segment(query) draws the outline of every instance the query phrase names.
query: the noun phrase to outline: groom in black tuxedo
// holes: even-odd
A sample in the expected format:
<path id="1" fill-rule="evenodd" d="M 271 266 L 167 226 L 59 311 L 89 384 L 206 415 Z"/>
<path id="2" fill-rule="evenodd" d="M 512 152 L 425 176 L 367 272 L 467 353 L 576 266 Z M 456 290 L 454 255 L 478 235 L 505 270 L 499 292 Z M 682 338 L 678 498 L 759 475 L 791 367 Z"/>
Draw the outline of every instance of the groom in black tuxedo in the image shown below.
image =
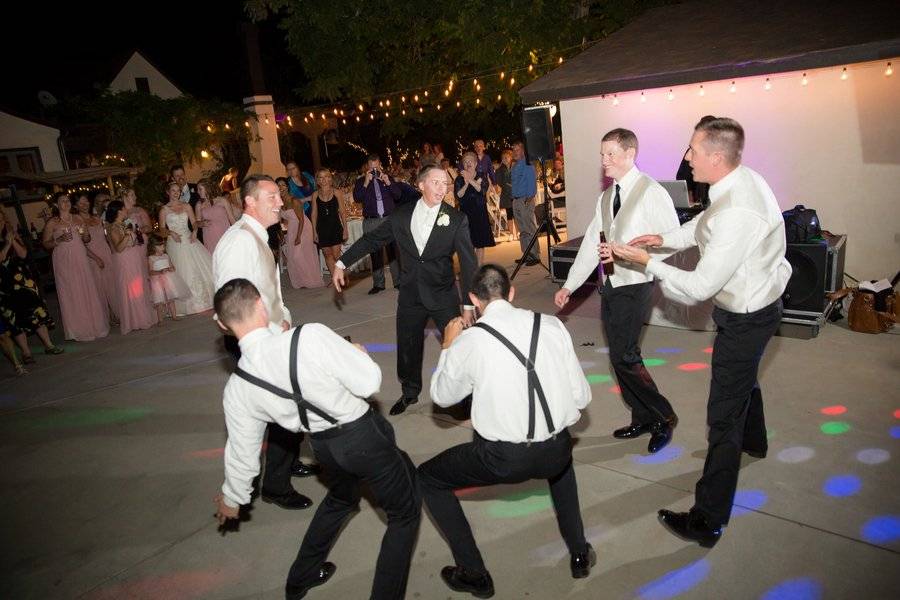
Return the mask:
<path id="1" fill-rule="evenodd" d="M 339 293 L 345 284 L 344 269 L 392 241 L 399 247 L 401 269 L 397 317 L 398 376 L 402 386 L 402 396 L 389 411 L 392 416 L 404 412 L 407 406 L 417 402 L 422 386 L 422 363 L 425 325 L 430 317 L 441 332 L 450 321 L 460 315 L 460 298 L 468 298 L 468 293 L 477 265 L 466 215 L 441 201 L 450 185 L 446 173 L 437 165 L 427 165 L 418 173 L 417 184 L 423 195 L 418 201 L 398 206 L 377 228 L 366 233 L 347 250 L 336 264 L 332 280 Z M 474 306 L 464 305 L 462 317 L 467 326 L 474 323 Z M 456 286 L 452 257 L 456 252 L 461 266 L 460 289 Z"/>

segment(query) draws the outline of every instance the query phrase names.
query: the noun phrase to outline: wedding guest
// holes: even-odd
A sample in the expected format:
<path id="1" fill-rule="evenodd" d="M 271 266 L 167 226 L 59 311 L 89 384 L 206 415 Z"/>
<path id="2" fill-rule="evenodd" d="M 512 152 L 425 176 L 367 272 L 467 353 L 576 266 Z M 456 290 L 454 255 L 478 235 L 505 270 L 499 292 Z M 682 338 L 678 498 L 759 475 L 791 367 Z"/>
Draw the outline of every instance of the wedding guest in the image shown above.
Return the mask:
<path id="1" fill-rule="evenodd" d="M 317 191 L 313 193 L 312 224 L 315 242 L 322 251 L 329 273 L 333 273 L 335 263 L 342 251 L 342 245 L 349 237 L 343 206 L 344 202 L 344 194 L 333 187 L 333 177 L 330 171 L 326 169 L 321 169 L 316 173 Z"/>
<path id="2" fill-rule="evenodd" d="M 298 165 L 295 161 L 291 161 L 285 164 L 287 176 L 288 189 L 291 196 L 301 201 L 304 214 L 308 217 L 311 215 L 311 203 L 309 199 L 314 191 L 316 190 L 315 181 L 312 175 L 305 171 L 301 171 Z"/>
<path id="3" fill-rule="evenodd" d="M 501 154 L 501 164 L 495 173 L 497 185 L 500 189 L 500 200 L 499 205 L 501 209 L 505 211 L 507 221 L 507 227 L 513 240 L 518 239 L 518 230 L 513 212 L 512 185 L 511 171 L 513 154 L 511 149 L 504 149 Z"/>
<path id="4" fill-rule="evenodd" d="M 300 200 L 290 194 L 288 188 L 289 182 L 284 178 L 278 178 L 276 182 L 284 205 L 281 216 L 287 223 L 288 228 L 284 240 L 283 251 L 286 258 L 291 285 L 294 289 L 305 288 L 315 288 L 324 286 L 318 255 L 318 250 L 315 245 L 312 224 L 305 214 Z"/>
<path id="5" fill-rule="evenodd" d="M 236 220 L 228 200 L 215 183 L 208 179 L 200 179 L 197 184 L 197 191 L 200 198 L 196 206 L 198 221 L 203 230 L 203 244 L 212 255 L 216 245 L 223 234 Z"/>
<path id="6" fill-rule="evenodd" d="M 98 289 L 106 302 L 112 323 L 117 323 L 118 310 L 117 305 L 118 301 L 116 279 L 112 265 L 112 254 L 107 240 L 106 233 L 102 219 L 94 216 L 94 202 L 89 199 L 87 195 L 80 195 L 76 203 L 77 214 L 84 220 L 90 235 L 90 240 L 87 245 L 91 268 Z"/>
<path id="7" fill-rule="evenodd" d="M 90 341 L 108 336 L 109 331 L 109 319 L 106 303 L 102 298 L 92 274 L 86 244 L 91 238 L 80 216 L 71 214 L 71 201 L 69 195 L 59 192 L 54 199 L 55 215 L 48 222 L 43 233 L 42 244 L 50 252 L 65 337 L 77 341 Z"/>
<path id="8" fill-rule="evenodd" d="M 459 202 L 460 210 L 466 214 L 472 243 L 474 247 L 477 260 L 479 265 L 484 262 L 484 248 L 494 246 L 495 244 L 486 205 L 486 192 L 490 183 L 486 176 L 479 176 L 477 172 L 477 157 L 473 152 L 468 152 L 463 156 L 462 169 L 455 180 L 454 189 L 455 194 Z"/>
<path id="9" fill-rule="evenodd" d="M 191 296 L 184 300 L 180 299 L 176 300 L 177 315 L 194 314 L 212 309 L 214 291 L 211 254 L 197 239 L 197 227 L 194 212 L 190 206 L 180 201 L 181 189 L 176 183 L 170 183 L 167 188 L 168 203 L 161 208 L 159 215 L 160 234 L 167 237 L 166 249 L 168 256 L 191 291 Z M 194 227 L 192 232 L 188 226 L 189 222 Z"/>
<path id="10" fill-rule="evenodd" d="M 174 266 L 165 251 L 166 240 L 156 235 L 151 235 L 148 244 L 149 257 L 148 262 L 150 289 L 152 301 L 157 313 L 158 324 L 162 324 L 167 310 L 170 317 L 174 322 L 178 320 L 174 300 L 190 296 L 190 290 L 177 273 Z"/>
<path id="11" fill-rule="evenodd" d="M 134 223 L 126 223 L 124 203 L 117 200 L 108 204 L 105 218 L 109 224 L 109 240 L 114 253 L 112 260 L 117 282 L 120 331 L 123 336 L 134 330 L 147 329 L 156 324 L 157 320 L 151 305 L 149 285 L 147 278 L 145 239 L 138 225 Z"/>

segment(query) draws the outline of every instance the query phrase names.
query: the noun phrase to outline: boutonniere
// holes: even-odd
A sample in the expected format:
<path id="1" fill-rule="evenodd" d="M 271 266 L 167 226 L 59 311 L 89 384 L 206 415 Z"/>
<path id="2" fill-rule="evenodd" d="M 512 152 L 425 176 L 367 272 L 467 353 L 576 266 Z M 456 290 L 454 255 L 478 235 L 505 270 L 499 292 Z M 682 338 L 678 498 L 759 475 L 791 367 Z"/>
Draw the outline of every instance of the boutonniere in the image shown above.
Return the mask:
<path id="1" fill-rule="evenodd" d="M 436 225 L 444 227 L 449 225 L 450 221 L 450 217 L 446 212 L 442 212 L 438 217 L 436 221 Z"/>

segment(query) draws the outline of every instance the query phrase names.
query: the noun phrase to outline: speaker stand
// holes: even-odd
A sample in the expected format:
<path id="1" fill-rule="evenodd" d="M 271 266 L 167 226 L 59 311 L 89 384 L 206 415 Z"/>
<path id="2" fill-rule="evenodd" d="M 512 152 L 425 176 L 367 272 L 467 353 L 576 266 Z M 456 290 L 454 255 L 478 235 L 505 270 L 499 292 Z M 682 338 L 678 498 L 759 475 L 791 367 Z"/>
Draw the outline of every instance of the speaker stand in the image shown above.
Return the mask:
<path id="1" fill-rule="evenodd" d="M 540 264 L 545 270 L 552 275 L 550 264 L 552 257 L 550 250 L 552 245 L 551 240 L 551 235 L 557 244 L 561 241 L 552 219 L 552 200 L 550 199 L 546 173 L 543 172 L 544 166 L 544 161 L 543 157 L 539 157 L 538 162 L 541 166 L 544 192 L 543 211 L 543 218 L 542 222 L 538 227 L 521 256 L 516 267 L 510 277 L 511 281 L 515 279 L 519 271 L 524 265 L 526 260 L 535 244 L 543 231 L 546 235 L 547 239 L 547 249 L 548 255 L 546 265 L 541 259 Z"/>

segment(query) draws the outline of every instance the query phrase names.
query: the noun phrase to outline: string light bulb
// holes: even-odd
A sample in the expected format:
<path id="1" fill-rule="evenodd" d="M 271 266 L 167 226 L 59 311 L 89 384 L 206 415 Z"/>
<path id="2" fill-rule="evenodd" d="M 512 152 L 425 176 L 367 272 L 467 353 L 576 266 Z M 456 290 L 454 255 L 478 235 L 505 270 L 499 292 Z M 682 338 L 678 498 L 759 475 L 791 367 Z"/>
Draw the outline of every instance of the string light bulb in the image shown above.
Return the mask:
<path id="1" fill-rule="evenodd" d="M 308 117 L 304 116 L 304 122 L 308 124 L 309 122 Z"/>
<path id="2" fill-rule="evenodd" d="M 390 107 L 391 104 L 390 99 L 387 99 L 385 102 L 385 106 Z"/>
<path id="3" fill-rule="evenodd" d="M 480 98 L 476 98 L 476 105 L 480 105 Z"/>
<path id="4" fill-rule="evenodd" d="M 439 112 L 441 109 L 441 104 L 437 104 L 436 107 Z"/>
<path id="5" fill-rule="evenodd" d="M 429 91 L 427 90 L 424 91 L 424 96 L 427 97 L 429 96 Z"/>
<path id="6" fill-rule="evenodd" d="M 503 80 L 505 77 L 505 72 L 503 71 L 501 71 L 499 75 L 500 80 Z"/>
<path id="7" fill-rule="evenodd" d="M 211 133 L 213 132 L 213 128 L 212 125 L 207 125 L 206 128 L 207 131 Z"/>
<path id="8" fill-rule="evenodd" d="M 225 125 L 225 129 L 228 130 L 232 129 L 230 128 L 230 124 L 226 123 Z"/>
<path id="9" fill-rule="evenodd" d="M 703 85 L 700 85 L 698 93 L 698 95 L 702 97 L 705 96 L 705 90 Z"/>
<path id="10" fill-rule="evenodd" d="M 385 118 L 388 118 L 389 116 L 389 112 L 386 111 L 384 114 L 385 114 Z"/>
<path id="11" fill-rule="evenodd" d="M 445 98 L 446 97 L 448 97 L 450 93 L 450 90 L 448 89 L 444 91 Z"/>
<path id="12" fill-rule="evenodd" d="M 405 96 L 401 96 L 401 102 L 405 103 L 406 101 L 406 100 Z"/>
<path id="13" fill-rule="evenodd" d="M 842 70 L 841 77 L 840 75 L 841 80 L 847 80 L 848 78 L 848 74 L 847 69 L 845 66 Z"/>
<path id="14" fill-rule="evenodd" d="M 266 113 L 265 118 L 265 122 L 267 125 L 271 123 L 270 122 L 268 115 Z"/>
<path id="15" fill-rule="evenodd" d="M 355 118 L 357 122 L 360 122 L 360 117 L 358 114 Z"/>
<path id="16" fill-rule="evenodd" d="M 207 159 L 210 157 L 209 152 L 205 150 L 201 150 L 201 156 L 203 159 Z"/>
<path id="17" fill-rule="evenodd" d="M 384 101 L 379 101 L 379 107 L 384 107 Z"/>
<path id="18" fill-rule="evenodd" d="M 529 64 L 528 68 L 528 72 L 530 73 L 533 72 L 534 67 L 533 64 Z"/>
<path id="19" fill-rule="evenodd" d="M 558 64 L 562 64 L 563 62 L 563 57 L 560 56 L 558 60 Z"/>
<path id="20" fill-rule="evenodd" d="M 313 113 L 314 112 L 310 112 L 308 116 L 312 119 L 316 117 L 314 115 Z"/>
<path id="21" fill-rule="evenodd" d="M 456 106 L 458 109 L 461 105 L 461 102 L 459 101 L 456 102 Z"/>
<path id="22" fill-rule="evenodd" d="M 250 126 L 249 121 L 245 121 L 245 123 L 244 121 L 245 127 L 249 128 Z"/>
<path id="23" fill-rule="evenodd" d="M 766 78 L 764 86 L 764 89 L 767 91 L 771 89 L 772 85 L 769 78 Z"/>
<path id="24" fill-rule="evenodd" d="M 448 89 L 452 91 L 454 84 L 453 80 L 451 78 L 450 82 L 449 80 Z"/>
<path id="25" fill-rule="evenodd" d="M 358 106 L 358 110 L 362 112 L 363 110 L 364 112 L 364 108 L 362 104 L 359 104 Z"/>
<path id="26" fill-rule="evenodd" d="M 893 74 L 892 63 L 888 61 L 887 66 L 885 72 L 885 76 L 890 76 Z"/>
<path id="27" fill-rule="evenodd" d="M 414 103 L 419 101 L 419 97 L 417 93 L 416 95 L 413 96 Z"/>
<path id="28" fill-rule="evenodd" d="M 732 81 L 729 90 L 731 93 L 735 93 L 736 91 L 736 85 L 735 81 Z"/>
<path id="29" fill-rule="evenodd" d="M 401 113 L 404 117 L 406 114 L 406 113 L 405 109 L 403 109 L 402 108 Z"/>
<path id="30" fill-rule="evenodd" d="M 372 113 L 370 113 L 370 120 L 374 120 L 374 114 Z"/>
<path id="31" fill-rule="evenodd" d="M 346 125 L 347 123 L 346 119 L 342 119 L 342 123 Z"/>
<path id="32" fill-rule="evenodd" d="M 497 95 L 497 100 L 498 102 L 501 101 L 502 95 L 500 94 Z"/>
<path id="33" fill-rule="evenodd" d="M 807 75 L 804 71 L 801 81 L 801 85 L 806 86 L 808 85 L 808 82 Z"/>
<path id="34" fill-rule="evenodd" d="M 338 114 L 338 109 L 336 108 L 333 109 L 333 113 L 336 117 Z"/>
<path id="35" fill-rule="evenodd" d="M 515 83 L 515 77 L 511 77 L 510 80 L 510 86 L 513 86 Z"/>
<path id="36" fill-rule="evenodd" d="M 613 105 L 615 106 L 619 105 L 619 101 L 616 94 L 615 96 L 614 94 Z"/>
<path id="37" fill-rule="evenodd" d="M 667 95 L 667 99 L 670 101 L 674 100 L 674 94 L 672 89 L 670 89 Z"/>
<path id="38" fill-rule="evenodd" d="M 423 113 L 424 111 L 423 107 L 420 106 L 418 110 L 419 110 L 419 113 Z"/>
<path id="39" fill-rule="evenodd" d="M 475 78 L 473 80 L 473 86 L 478 86 L 478 80 L 479 79 Z"/>
<path id="40" fill-rule="evenodd" d="M 481 86 L 482 85 L 478 84 L 476 86 L 476 91 L 481 91 Z"/>

